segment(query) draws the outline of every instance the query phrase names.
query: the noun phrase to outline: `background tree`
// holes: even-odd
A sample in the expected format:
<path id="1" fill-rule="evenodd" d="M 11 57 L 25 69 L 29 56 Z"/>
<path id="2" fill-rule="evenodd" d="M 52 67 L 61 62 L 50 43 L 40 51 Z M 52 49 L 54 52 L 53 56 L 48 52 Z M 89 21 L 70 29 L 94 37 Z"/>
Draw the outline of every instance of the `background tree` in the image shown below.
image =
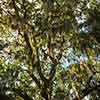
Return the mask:
<path id="1" fill-rule="evenodd" d="M 100 5 L 99 1 L 93 0 L 51 0 L 36 0 L 38 1 L 32 0 L 1 0 L 0 3 L 0 62 L 0 69 L 1 93 L 6 96 L 10 96 L 10 100 L 15 98 L 19 100 L 21 99 L 28 100 L 42 100 L 43 98 L 46 100 L 78 100 L 85 99 L 86 96 L 90 99 L 96 100 L 100 98 L 100 94 L 99 93 L 100 89 L 99 67 L 100 69 L 99 58 L 99 23 L 100 25 L 99 16 L 100 15 L 99 6 Z"/>

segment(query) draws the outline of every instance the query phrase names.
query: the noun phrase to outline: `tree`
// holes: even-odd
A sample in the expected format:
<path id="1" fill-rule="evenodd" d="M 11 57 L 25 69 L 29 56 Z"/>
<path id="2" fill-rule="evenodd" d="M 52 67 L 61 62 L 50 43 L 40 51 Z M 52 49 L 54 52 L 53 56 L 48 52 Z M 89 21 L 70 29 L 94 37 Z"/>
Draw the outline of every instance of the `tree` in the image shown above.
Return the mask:
<path id="1" fill-rule="evenodd" d="M 99 90 L 100 86 L 99 77 L 99 61 L 97 56 L 99 55 L 99 25 L 99 16 L 100 12 L 98 6 L 99 8 L 99 4 L 96 0 L 89 1 L 91 0 L 76 0 L 78 1 L 72 0 L 36 0 L 38 1 L 30 0 L 5 0 L 0 2 L 0 37 L 1 35 L 0 42 L 1 40 L 0 47 L 0 53 L 1 58 L 0 60 L 1 72 L 0 76 L 2 81 L 4 81 L 4 88 L 6 88 L 3 94 L 11 95 L 11 97 L 16 98 L 22 98 L 25 100 L 30 100 L 34 99 L 41 100 L 44 98 L 46 100 L 53 100 L 51 99 L 58 100 L 71 100 L 69 99 L 80 100 L 84 98 L 84 97 L 88 95 L 92 98 L 96 100 L 100 97 Z M 68 61 L 68 64 L 64 63 L 64 60 Z M 93 98 L 91 94 L 94 94 Z M 97 13 L 97 16 L 94 14 Z"/>

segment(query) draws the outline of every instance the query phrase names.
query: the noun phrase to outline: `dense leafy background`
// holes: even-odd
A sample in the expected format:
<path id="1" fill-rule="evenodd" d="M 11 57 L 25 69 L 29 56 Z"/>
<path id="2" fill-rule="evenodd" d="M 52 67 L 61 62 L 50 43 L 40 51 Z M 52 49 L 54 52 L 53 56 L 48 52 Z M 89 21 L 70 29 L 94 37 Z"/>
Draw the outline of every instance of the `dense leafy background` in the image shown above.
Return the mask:
<path id="1" fill-rule="evenodd" d="M 90 100 L 99 100 L 100 98 L 100 38 L 100 4 L 99 0 L 1 0 L 0 3 L 0 98 L 6 100 L 10 99 L 11 100 L 44 100 L 42 99 L 49 100 L 87 100 L 87 98 Z"/>

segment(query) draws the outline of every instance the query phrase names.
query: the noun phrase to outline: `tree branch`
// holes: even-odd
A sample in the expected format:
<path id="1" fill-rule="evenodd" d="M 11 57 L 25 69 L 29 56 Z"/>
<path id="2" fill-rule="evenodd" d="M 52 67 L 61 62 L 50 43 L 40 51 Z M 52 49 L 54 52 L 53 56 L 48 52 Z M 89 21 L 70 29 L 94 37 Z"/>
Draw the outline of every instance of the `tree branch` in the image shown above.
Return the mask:
<path id="1" fill-rule="evenodd" d="M 16 94 L 25 100 L 33 100 L 26 92 L 20 89 L 13 89 L 13 90 L 15 93 Z"/>
<path id="2" fill-rule="evenodd" d="M 32 66 L 34 66 L 34 64 L 33 64 L 33 56 L 32 55 L 33 55 L 33 50 L 30 44 L 30 42 L 29 42 L 29 38 L 28 36 L 27 33 L 24 33 L 24 39 L 25 39 L 26 43 L 29 48 L 29 54 L 31 56 L 31 60 L 32 60 Z M 41 87 L 40 81 L 34 76 L 34 74 L 30 72 L 28 72 L 29 74 L 32 78 L 40 89 Z M 35 67 L 36 67 L 36 64 L 35 64 Z M 37 62 L 36 62 L 37 63 Z"/>
<path id="3" fill-rule="evenodd" d="M 45 50 L 44 53 L 47 57 L 48 55 L 51 60 L 52 60 L 53 64 L 49 75 L 49 79 L 47 80 L 51 81 L 52 80 L 54 76 L 56 71 L 56 67 L 58 63 L 56 59 L 55 59 L 50 55 L 45 53 Z M 59 57 L 59 59 L 60 59 L 60 58 Z"/>
<path id="4" fill-rule="evenodd" d="M 43 82 L 47 82 L 47 80 L 44 76 L 41 69 L 40 61 L 39 56 L 39 52 L 38 48 L 36 48 L 37 60 L 38 60 L 37 65 L 37 67 L 36 67 L 40 77 Z"/>
<path id="5" fill-rule="evenodd" d="M 13 7 L 15 10 L 16 15 L 19 19 L 20 18 L 18 10 L 16 5 L 15 0 L 12 0 Z"/>
<path id="6" fill-rule="evenodd" d="M 30 74 L 30 71 L 29 74 L 35 82 L 40 89 L 41 87 L 40 81 L 36 78 L 34 74 Z"/>
<path id="7" fill-rule="evenodd" d="M 33 51 L 33 50 L 29 41 L 29 39 L 28 34 L 24 32 L 24 38 L 26 43 L 29 48 L 29 54 L 32 55 Z"/>
<path id="8" fill-rule="evenodd" d="M 97 89 L 100 88 L 100 84 L 97 84 L 97 85 L 93 87 L 89 87 L 85 89 L 82 91 L 82 96 L 80 93 L 80 99 L 82 99 L 89 94 L 95 90 L 99 90 Z"/>

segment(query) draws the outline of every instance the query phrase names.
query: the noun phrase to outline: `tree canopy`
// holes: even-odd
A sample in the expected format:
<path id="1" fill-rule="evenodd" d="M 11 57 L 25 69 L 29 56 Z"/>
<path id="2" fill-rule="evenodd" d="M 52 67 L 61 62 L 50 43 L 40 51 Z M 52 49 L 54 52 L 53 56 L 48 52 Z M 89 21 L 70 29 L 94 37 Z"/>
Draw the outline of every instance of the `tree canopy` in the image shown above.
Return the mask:
<path id="1" fill-rule="evenodd" d="M 100 100 L 100 45 L 99 41 L 100 35 L 100 4 L 99 0 L 1 0 L 0 3 L 0 97 L 4 100 Z"/>

